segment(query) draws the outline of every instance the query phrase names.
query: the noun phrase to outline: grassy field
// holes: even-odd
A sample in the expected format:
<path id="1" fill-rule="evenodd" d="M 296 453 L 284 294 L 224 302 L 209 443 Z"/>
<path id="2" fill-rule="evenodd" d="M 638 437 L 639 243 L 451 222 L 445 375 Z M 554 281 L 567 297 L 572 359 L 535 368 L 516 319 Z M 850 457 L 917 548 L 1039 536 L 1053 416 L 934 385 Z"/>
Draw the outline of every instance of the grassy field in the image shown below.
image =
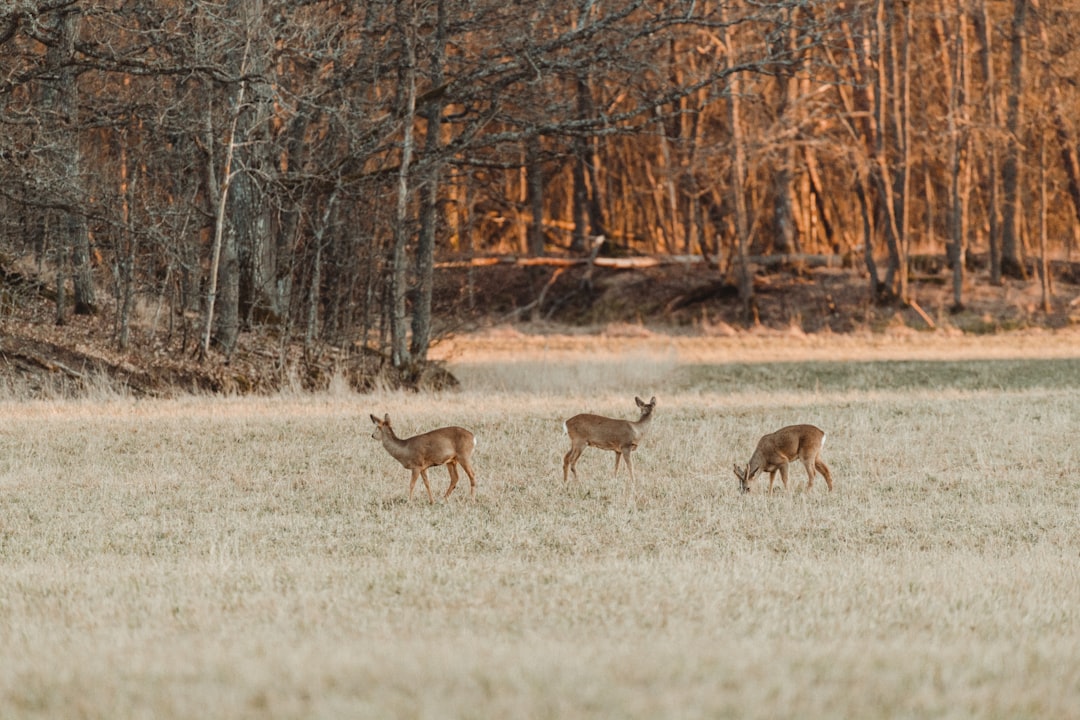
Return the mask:
<path id="1" fill-rule="evenodd" d="M 1024 339 L 954 343 L 929 354 L 873 340 L 846 345 L 834 363 L 816 342 L 780 338 L 747 354 L 735 340 L 687 347 L 629 340 L 512 355 L 487 346 L 458 346 L 450 356 L 465 388 L 459 393 L 291 396 L 273 398 L 0 402 L 6 420 L 0 447 L 0 718 L 448 718 L 1080 717 L 1080 345 Z M 458 423 L 477 433 L 478 498 L 470 503 L 465 480 L 448 502 L 406 501 L 408 476 L 371 437 L 371 413 L 390 413 L 400 435 Z M 837 482 L 831 494 L 820 481 L 808 494 L 802 467 L 792 467 L 792 492 L 739 494 L 731 465 L 746 462 L 759 435 L 791 422 L 812 422 L 829 431 L 824 454 Z M 635 418 L 634 395 L 659 397 L 651 434 L 635 456 L 637 487 L 610 478 L 614 455 L 589 448 L 579 463 L 580 485 L 561 483 L 562 420 L 581 410 Z M 446 489 L 446 470 L 431 473 L 435 492 Z"/>

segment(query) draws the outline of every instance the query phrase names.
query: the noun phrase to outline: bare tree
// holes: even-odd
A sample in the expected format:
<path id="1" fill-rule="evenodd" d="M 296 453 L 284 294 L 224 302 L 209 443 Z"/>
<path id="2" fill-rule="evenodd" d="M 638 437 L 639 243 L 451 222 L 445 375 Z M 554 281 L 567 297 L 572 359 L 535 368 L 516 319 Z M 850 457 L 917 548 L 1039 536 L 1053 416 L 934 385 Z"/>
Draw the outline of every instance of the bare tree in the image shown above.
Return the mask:
<path id="1" fill-rule="evenodd" d="M 987 5 L 987 0 L 978 0 L 978 7 L 974 18 L 980 40 L 979 56 L 983 79 L 986 117 L 985 123 L 989 130 L 983 145 L 985 154 L 987 194 L 986 208 L 990 265 L 990 280 L 992 284 L 999 284 L 1001 280 L 1001 211 L 999 159 L 997 132 L 999 117 L 997 97 L 998 93 L 992 53 L 992 24 Z"/>
<path id="2" fill-rule="evenodd" d="M 445 85 L 445 73 L 448 15 L 445 0 L 436 0 L 434 32 L 430 40 L 430 84 L 436 90 L 428 95 L 422 112 L 426 123 L 424 154 L 427 160 L 423 183 L 419 222 L 419 232 L 416 253 L 416 299 L 412 320 L 411 354 L 416 362 L 425 362 L 432 335 L 432 306 L 434 261 L 438 228 L 438 207 L 443 161 L 441 151 L 443 127 L 442 118 L 445 108 L 444 94 L 439 90 Z"/>
<path id="3" fill-rule="evenodd" d="M 81 9 L 75 5 L 62 7 L 47 16 L 42 35 L 47 47 L 45 62 L 49 75 L 42 87 L 43 105 L 50 121 L 43 123 L 40 139 L 45 160 L 43 179 L 48 183 L 42 195 L 35 199 L 46 212 L 46 219 L 57 246 L 55 250 L 57 272 L 56 291 L 56 323 L 64 324 L 67 311 L 67 276 L 72 278 L 75 314 L 91 314 L 97 311 L 96 294 L 91 268 L 86 196 L 82 169 L 84 165 L 79 139 L 81 130 L 78 76 L 79 72 L 76 44 L 82 20 Z"/>
<path id="4" fill-rule="evenodd" d="M 744 322 L 749 325 L 756 321 L 756 311 L 753 294 L 753 282 L 747 258 L 747 247 L 749 243 L 749 222 L 746 205 L 745 188 L 746 173 L 745 166 L 745 146 L 741 113 L 740 114 L 741 81 L 739 73 L 734 73 L 729 77 L 728 117 L 731 131 L 732 173 L 730 184 L 735 216 L 736 240 L 738 262 L 736 268 L 740 299 L 743 305 Z M 729 67 L 737 66 L 738 62 L 728 33 L 725 28 L 722 35 L 726 62 Z"/>
<path id="5" fill-rule="evenodd" d="M 1020 238 L 1022 215 L 1020 198 L 1021 152 L 1023 142 L 1021 136 L 1021 120 L 1023 113 L 1024 80 L 1026 61 L 1026 19 L 1029 0 L 1014 0 L 1010 35 L 1009 88 L 1007 97 L 1006 126 L 1008 136 L 1004 161 L 1002 167 L 1003 197 L 1003 221 L 1001 271 L 1004 276 L 1016 278 L 1025 278 L 1027 274 L 1021 256 L 1022 244 Z"/>
<path id="6" fill-rule="evenodd" d="M 955 23 L 952 29 L 952 52 L 950 57 L 943 48 L 943 56 L 948 61 L 946 77 L 946 90 L 948 94 L 949 174 L 950 187 L 949 202 L 949 228 L 948 255 L 952 269 L 953 311 L 963 309 L 964 256 L 967 228 L 967 177 L 969 122 L 967 115 L 968 82 L 969 70 L 966 47 L 968 31 L 966 11 L 955 12 Z M 943 2 L 938 11 L 944 16 L 945 8 Z"/>
<path id="7" fill-rule="evenodd" d="M 1079 13 L 1065 4 L 1026 0 L 922 4 L 895 0 L 747 2 L 544 0 L 532 3 L 373 0 L 363 3 L 212 0 L 136 2 L 6 4 L 0 9 L 0 262 L 27 261 L 58 296 L 56 320 L 75 310 L 106 312 L 120 346 L 146 332 L 182 351 L 217 346 L 227 358 L 244 334 L 272 326 L 284 370 L 294 341 L 302 344 L 304 362 L 361 348 L 412 377 L 443 329 L 435 260 L 452 253 L 583 251 L 588 236 L 604 234 L 606 253 L 707 252 L 721 258 L 737 284 L 746 320 L 754 318 L 750 254 L 860 250 L 875 299 L 915 299 L 908 264 L 912 250 L 949 253 L 955 306 L 981 276 L 963 274 L 986 242 L 990 251 L 990 280 L 1023 267 L 1023 200 L 1041 192 L 1039 173 L 1023 171 L 1024 149 L 1045 123 L 1050 161 L 1045 163 L 1046 259 L 1073 247 L 1080 223 L 1080 171 L 1073 118 L 1079 105 L 1073 48 Z M 1032 59 L 1050 84 L 1025 82 Z M 571 289 L 559 304 L 586 296 Z M 148 324 L 137 308 L 154 308 Z"/>

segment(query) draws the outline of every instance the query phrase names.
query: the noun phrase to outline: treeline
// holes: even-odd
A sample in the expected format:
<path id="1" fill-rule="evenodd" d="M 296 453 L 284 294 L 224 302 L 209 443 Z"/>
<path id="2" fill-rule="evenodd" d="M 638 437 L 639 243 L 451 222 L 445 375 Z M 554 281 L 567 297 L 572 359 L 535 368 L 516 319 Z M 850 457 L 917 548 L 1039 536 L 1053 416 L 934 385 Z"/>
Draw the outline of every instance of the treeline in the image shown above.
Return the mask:
<path id="1" fill-rule="evenodd" d="M 910 256 L 948 252 L 957 307 L 968 281 L 995 283 L 1043 267 L 1049 254 L 1071 254 L 1077 243 L 1080 191 L 1077 138 L 1080 10 L 1069 0 L 769 0 L 539 0 L 527 3 L 497 0 L 10 0 L 0 6 L 0 265 L 55 290 L 56 323 L 75 313 L 109 313 L 120 348 L 130 343 L 133 318 L 143 317 L 184 347 L 232 353 L 240 332 L 267 326 L 289 343 L 377 347 L 400 369 L 424 361 L 434 331 L 431 304 L 435 258 L 493 253 L 588 254 L 599 235 L 613 253 L 707 254 L 738 284 L 748 318 L 754 311 L 748 256 L 796 253 L 844 254 L 867 269 L 867 292 L 884 301 L 907 301 Z"/>

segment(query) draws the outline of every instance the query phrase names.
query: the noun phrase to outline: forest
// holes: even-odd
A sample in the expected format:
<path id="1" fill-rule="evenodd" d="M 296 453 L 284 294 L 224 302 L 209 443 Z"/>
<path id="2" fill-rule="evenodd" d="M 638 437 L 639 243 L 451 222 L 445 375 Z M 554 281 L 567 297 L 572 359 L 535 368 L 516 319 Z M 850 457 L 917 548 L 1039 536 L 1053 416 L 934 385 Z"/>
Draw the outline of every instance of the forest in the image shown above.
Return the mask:
<path id="1" fill-rule="evenodd" d="M 0 9 L 0 272 L 3 314 L 12 315 L 29 296 L 49 298 L 50 313 L 35 320 L 61 327 L 80 315 L 102 318 L 118 351 L 131 346 L 138 323 L 149 325 L 171 353 L 229 359 L 243 333 L 269 333 L 281 347 L 363 349 L 399 369 L 420 368 L 445 325 L 433 307 L 436 264 L 499 257 L 661 256 L 699 258 L 732 287 L 748 324 L 755 314 L 753 265 L 773 257 L 835 257 L 864 274 L 867 297 L 876 303 L 906 303 L 913 257 L 940 254 L 948 264 L 953 307 L 962 308 L 969 288 L 1017 277 L 1050 281 L 1049 261 L 1074 257 L 1080 238 L 1080 49 L 1080 8 L 1064 0 L 542 0 L 526 3 L 497 0 L 5 0 Z"/>

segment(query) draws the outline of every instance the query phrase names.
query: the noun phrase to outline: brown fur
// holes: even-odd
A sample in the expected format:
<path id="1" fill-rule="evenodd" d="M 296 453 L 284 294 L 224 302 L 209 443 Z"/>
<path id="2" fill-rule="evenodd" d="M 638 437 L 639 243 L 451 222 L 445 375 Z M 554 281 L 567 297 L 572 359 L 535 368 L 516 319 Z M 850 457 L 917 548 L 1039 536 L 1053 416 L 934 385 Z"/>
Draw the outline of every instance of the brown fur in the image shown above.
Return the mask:
<path id="1" fill-rule="evenodd" d="M 615 476 L 617 476 L 620 460 L 624 458 L 630 474 L 631 484 L 635 482 L 630 452 L 637 448 L 651 421 L 656 402 L 655 396 L 647 403 L 635 396 L 635 401 L 641 412 L 639 420 L 633 422 L 591 414 L 579 414 L 564 422 L 564 429 L 571 439 L 571 447 L 564 457 L 564 483 L 567 483 L 570 471 L 577 481 L 576 463 L 585 447 L 590 446 L 615 452 Z"/>
<path id="2" fill-rule="evenodd" d="M 746 468 L 735 467 L 735 474 L 740 482 L 740 489 L 744 492 L 749 492 L 751 483 L 759 472 L 764 471 L 769 473 L 769 492 L 771 492 L 778 469 L 786 492 L 788 484 L 788 463 L 798 458 L 803 463 L 808 475 L 807 489 L 812 488 L 816 472 L 821 472 L 830 491 L 834 488 L 830 470 L 820 457 L 825 438 L 825 432 L 812 425 L 801 424 L 784 427 L 761 438 Z"/>
<path id="3" fill-rule="evenodd" d="M 373 415 L 369 416 L 376 426 L 371 438 L 380 440 L 391 456 L 412 472 L 409 491 L 409 500 L 411 501 L 418 476 L 422 478 L 430 500 L 435 502 L 426 472 L 429 467 L 446 464 L 450 477 L 450 484 L 443 498 L 448 498 L 458 482 L 457 463 L 464 469 L 470 480 L 470 497 L 475 497 L 476 480 L 471 464 L 471 456 L 476 444 L 474 434 L 463 428 L 454 426 L 441 428 L 405 439 L 398 438 L 391 425 L 390 417 L 387 413 L 382 421 Z"/>

